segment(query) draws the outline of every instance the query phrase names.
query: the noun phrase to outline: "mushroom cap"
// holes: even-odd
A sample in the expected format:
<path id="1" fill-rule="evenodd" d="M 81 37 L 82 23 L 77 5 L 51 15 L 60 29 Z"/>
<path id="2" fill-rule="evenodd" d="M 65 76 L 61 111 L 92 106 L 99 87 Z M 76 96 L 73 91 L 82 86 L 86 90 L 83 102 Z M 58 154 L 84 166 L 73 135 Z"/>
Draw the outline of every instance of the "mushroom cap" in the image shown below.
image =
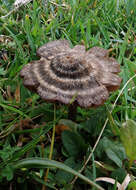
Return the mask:
<path id="1" fill-rule="evenodd" d="M 25 65 L 21 71 L 20 75 L 23 79 L 23 83 L 25 87 L 36 92 L 40 95 L 43 100 L 50 102 L 61 102 L 65 104 L 69 104 L 73 99 L 80 106 L 85 108 L 90 107 L 95 107 L 103 104 L 108 98 L 110 90 L 111 92 L 119 88 L 121 82 L 121 78 L 116 74 L 120 72 L 120 66 L 115 59 L 108 56 L 108 51 L 102 48 L 98 47 L 94 47 L 87 51 L 83 45 L 77 45 L 73 48 L 70 48 L 70 43 L 66 40 L 58 40 L 56 41 L 50 42 L 44 45 L 37 50 L 37 54 L 41 57 L 40 60 L 34 61 Z"/>

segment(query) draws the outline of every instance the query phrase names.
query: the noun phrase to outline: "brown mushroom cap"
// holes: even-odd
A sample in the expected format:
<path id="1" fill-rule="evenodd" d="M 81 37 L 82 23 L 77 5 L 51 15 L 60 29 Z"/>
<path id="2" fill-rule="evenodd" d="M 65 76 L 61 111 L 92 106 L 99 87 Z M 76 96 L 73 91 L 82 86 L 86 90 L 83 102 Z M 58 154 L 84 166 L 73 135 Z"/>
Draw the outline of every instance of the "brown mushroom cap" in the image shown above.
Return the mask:
<path id="1" fill-rule="evenodd" d="M 110 91 L 114 91 L 119 87 L 121 82 L 121 78 L 116 74 L 120 72 L 120 66 L 114 58 L 108 57 L 108 51 L 102 48 L 98 47 L 94 47 L 87 51 L 86 51 L 84 46 L 80 45 L 75 46 L 74 48 L 70 48 L 68 41 L 64 40 L 60 40 L 56 41 L 50 42 L 37 49 L 37 53 L 41 58 L 40 60 L 32 62 L 24 66 L 20 73 L 20 75 L 23 79 L 24 86 L 36 92 L 40 95 L 42 99 L 51 102 L 59 101 L 65 104 L 69 104 L 73 97 L 75 97 L 75 102 L 80 106 L 85 108 L 89 107 L 102 105 L 108 98 Z"/>

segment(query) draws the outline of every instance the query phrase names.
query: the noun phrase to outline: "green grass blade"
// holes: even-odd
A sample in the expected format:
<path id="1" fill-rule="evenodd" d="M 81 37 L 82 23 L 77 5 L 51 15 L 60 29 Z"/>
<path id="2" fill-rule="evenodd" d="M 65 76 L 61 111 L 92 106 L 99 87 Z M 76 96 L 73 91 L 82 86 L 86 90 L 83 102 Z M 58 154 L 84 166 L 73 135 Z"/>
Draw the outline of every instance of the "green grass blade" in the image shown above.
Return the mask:
<path id="1" fill-rule="evenodd" d="M 97 184 L 81 174 L 64 164 L 57 161 L 41 158 L 30 158 L 28 159 L 24 159 L 16 163 L 15 162 L 13 167 L 14 169 L 25 168 L 40 168 L 55 167 L 59 169 L 61 169 L 72 174 L 77 176 L 81 179 L 85 181 L 87 183 L 99 190 L 104 190 L 101 186 L 97 185 Z"/>
<path id="2" fill-rule="evenodd" d="M 6 162 L 7 163 L 8 162 L 9 163 L 21 157 L 22 156 L 28 151 L 34 147 L 35 147 L 36 144 L 41 140 L 41 136 L 45 135 L 52 127 L 50 124 L 49 126 L 47 126 L 45 130 L 34 139 L 19 150 L 20 151 L 15 152 L 12 158 Z M 4 166 L 6 164 L 3 162 L 1 162 L 0 165 L 0 167 Z"/>
<path id="3" fill-rule="evenodd" d="M 15 108 L 11 106 L 0 103 L 0 106 L 4 108 L 17 113 L 20 114 L 20 115 L 25 117 L 28 118 L 28 116 L 18 109 Z"/>

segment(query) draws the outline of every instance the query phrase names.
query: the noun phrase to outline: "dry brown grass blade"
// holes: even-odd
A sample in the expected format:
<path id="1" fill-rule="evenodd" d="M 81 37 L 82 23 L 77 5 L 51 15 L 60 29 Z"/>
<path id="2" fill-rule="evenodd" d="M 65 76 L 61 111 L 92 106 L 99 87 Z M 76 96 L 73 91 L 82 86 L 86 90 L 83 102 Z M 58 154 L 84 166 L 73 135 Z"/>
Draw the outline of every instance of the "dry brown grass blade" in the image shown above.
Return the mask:
<path id="1" fill-rule="evenodd" d="M 126 190 L 127 187 L 131 180 L 131 178 L 129 174 L 127 174 L 122 184 L 121 184 L 114 179 L 112 178 L 106 177 L 102 177 L 96 178 L 95 182 L 96 181 L 102 181 L 110 183 L 114 185 L 115 183 L 117 186 L 118 190 Z"/>
<path id="2" fill-rule="evenodd" d="M 114 185 L 116 183 L 118 188 L 118 190 L 121 190 L 122 185 L 118 182 L 117 183 L 115 179 L 107 177 L 99 177 L 98 179 L 97 177 L 95 181 L 102 181 L 110 183 Z M 123 189 L 122 188 L 122 190 L 123 190 Z"/>
<path id="3" fill-rule="evenodd" d="M 130 182 L 131 180 L 130 174 L 127 174 L 121 186 L 121 190 L 125 190 Z"/>

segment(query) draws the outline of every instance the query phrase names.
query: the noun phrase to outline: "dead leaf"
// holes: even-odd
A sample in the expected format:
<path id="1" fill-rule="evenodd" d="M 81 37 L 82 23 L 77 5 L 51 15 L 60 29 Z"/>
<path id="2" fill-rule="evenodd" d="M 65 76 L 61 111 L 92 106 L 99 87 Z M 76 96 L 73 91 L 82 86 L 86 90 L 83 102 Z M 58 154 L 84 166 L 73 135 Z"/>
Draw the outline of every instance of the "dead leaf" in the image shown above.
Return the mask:
<path id="1" fill-rule="evenodd" d="M 34 127 L 34 125 L 31 119 L 23 119 L 25 120 L 21 120 L 19 125 L 20 127 L 20 129 L 33 129 Z"/>
<path id="2" fill-rule="evenodd" d="M 69 127 L 62 124 L 59 124 L 55 126 L 56 134 L 60 136 L 61 136 L 61 133 L 65 130 L 70 130 L 70 128 Z"/>
<path id="3" fill-rule="evenodd" d="M 117 184 L 118 190 L 126 190 L 127 187 L 131 180 L 131 178 L 129 174 L 127 174 L 122 184 L 119 183 L 119 182 L 112 178 L 106 177 L 102 177 L 96 178 L 95 182 L 96 181 L 102 181 L 110 183 L 114 185 L 115 184 Z"/>
<path id="4" fill-rule="evenodd" d="M 17 0 L 14 2 L 14 6 L 17 7 L 21 7 L 22 5 L 26 5 L 27 4 L 31 1 L 33 0 Z"/>
<path id="5" fill-rule="evenodd" d="M 12 38 L 9 36 L 4 35 L 0 35 L 0 42 L 1 44 L 5 44 L 5 45 L 12 41 Z"/>

